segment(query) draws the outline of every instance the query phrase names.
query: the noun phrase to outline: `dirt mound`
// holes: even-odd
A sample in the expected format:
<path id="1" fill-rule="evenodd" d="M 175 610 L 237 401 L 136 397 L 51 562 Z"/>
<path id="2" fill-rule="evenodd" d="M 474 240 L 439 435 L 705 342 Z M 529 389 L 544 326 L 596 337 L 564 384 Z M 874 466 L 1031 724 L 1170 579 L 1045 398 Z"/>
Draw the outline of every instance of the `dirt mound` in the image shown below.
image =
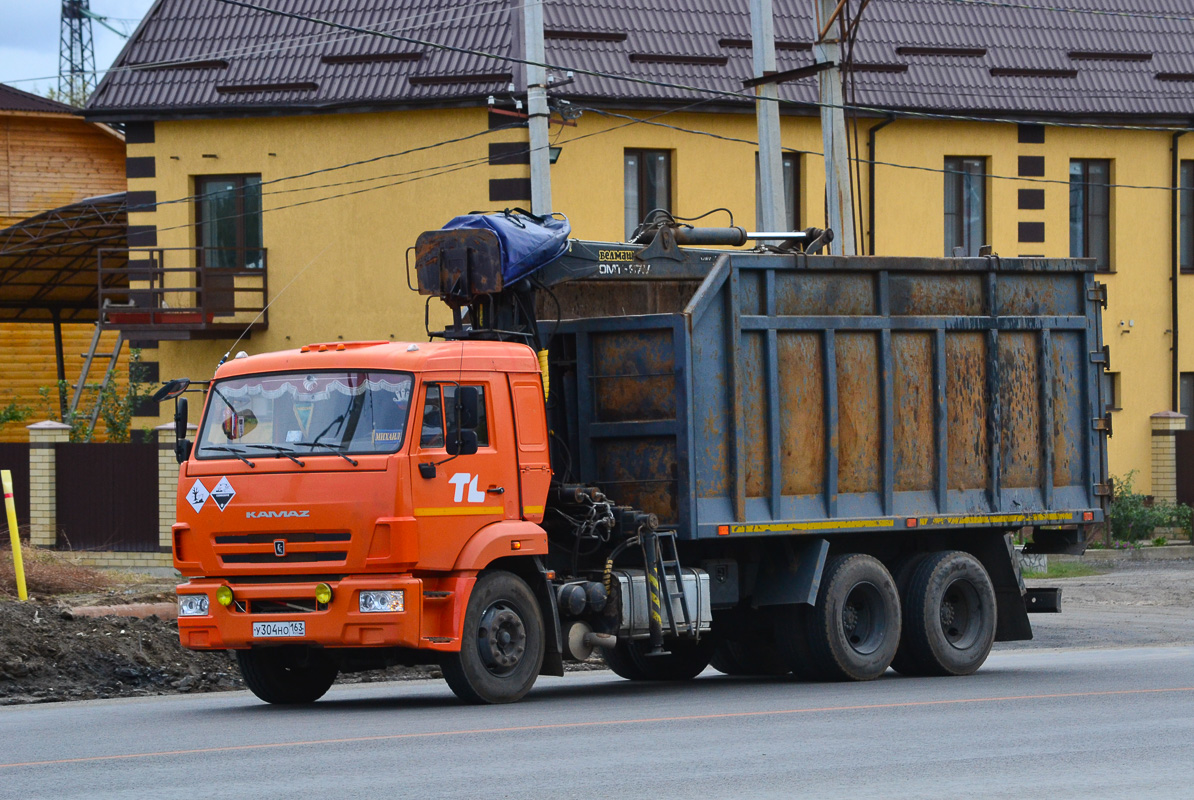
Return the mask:
<path id="1" fill-rule="evenodd" d="M 35 600 L 25 603 L 0 600 L 0 704 L 158 694 L 176 691 L 211 691 L 243 687 L 239 672 L 226 652 L 191 652 L 180 647 L 176 623 L 153 616 L 142 619 L 122 617 L 78 617 L 57 604 Z"/>

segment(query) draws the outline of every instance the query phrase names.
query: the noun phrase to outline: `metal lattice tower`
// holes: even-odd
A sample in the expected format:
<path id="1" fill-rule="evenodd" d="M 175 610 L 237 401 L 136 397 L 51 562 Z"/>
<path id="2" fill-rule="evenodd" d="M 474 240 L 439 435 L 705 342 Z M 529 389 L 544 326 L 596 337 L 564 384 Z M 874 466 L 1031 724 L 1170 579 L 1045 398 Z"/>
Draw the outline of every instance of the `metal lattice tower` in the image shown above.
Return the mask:
<path id="1" fill-rule="evenodd" d="M 92 28 L 93 16 L 89 8 L 89 0 L 62 0 L 61 13 L 60 63 L 58 89 L 62 100 L 80 107 L 95 88 L 97 83 Z"/>

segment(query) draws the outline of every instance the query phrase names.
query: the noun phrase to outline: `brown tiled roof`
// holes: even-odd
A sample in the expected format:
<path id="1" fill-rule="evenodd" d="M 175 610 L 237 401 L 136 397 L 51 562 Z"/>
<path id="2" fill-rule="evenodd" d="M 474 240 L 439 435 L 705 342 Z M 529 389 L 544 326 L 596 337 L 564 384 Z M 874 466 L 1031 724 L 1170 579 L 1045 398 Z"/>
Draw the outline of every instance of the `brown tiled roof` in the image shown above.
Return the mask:
<path id="1" fill-rule="evenodd" d="M 504 58 L 521 56 L 521 24 L 514 0 L 252 0 L 269 7 L 497 55 L 497 59 L 357 34 L 209 0 L 159 0 L 90 101 L 89 116 L 107 120 L 166 114 L 245 114 L 481 102 L 490 94 L 501 96 L 511 82 L 524 87 L 522 67 Z M 1194 11 L 1187 0 L 1070 0 L 1046 5 L 1036 0 L 1001 3 L 954 0 L 881 0 L 867 6 L 854 54 L 851 101 L 861 106 L 941 112 L 1174 119 L 1194 117 Z M 746 105 L 750 95 L 719 99 L 701 90 L 743 93 L 742 81 L 751 75 L 749 0 L 555 0 L 545 4 L 547 61 L 554 65 L 664 83 L 671 87 L 582 74 L 553 94 L 579 100 L 627 105 L 667 105 L 703 99 Z M 776 0 L 775 21 L 780 71 L 812 64 L 812 3 L 807 0 Z M 780 85 L 783 99 L 809 103 L 816 99 L 816 78 L 808 77 Z"/>
<path id="2" fill-rule="evenodd" d="M 0 111 L 20 111 L 44 113 L 78 114 L 78 110 L 68 105 L 23 91 L 7 85 L 0 84 Z"/>

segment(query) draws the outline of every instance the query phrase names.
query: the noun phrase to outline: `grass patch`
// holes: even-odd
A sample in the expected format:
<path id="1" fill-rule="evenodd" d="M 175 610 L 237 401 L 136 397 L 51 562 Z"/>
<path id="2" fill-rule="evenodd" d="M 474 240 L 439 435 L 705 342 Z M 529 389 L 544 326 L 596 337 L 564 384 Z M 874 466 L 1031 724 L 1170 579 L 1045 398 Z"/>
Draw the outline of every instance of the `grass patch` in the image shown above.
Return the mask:
<path id="1" fill-rule="evenodd" d="M 1049 561 L 1047 571 L 1042 572 L 1025 570 L 1022 574 L 1026 578 L 1075 578 L 1106 574 L 1109 570 L 1086 563 Z"/>
<path id="2" fill-rule="evenodd" d="M 28 593 L 41 597 L 99 590 L 109 587 L 113 581 L 101 571 L 74 562 L 68 554 L 32 547 L 22 542 L 22 556 Z M 6 536 L 0 554 L 0 596 L 17 597 L 17 591 L 10 544 Z"/>

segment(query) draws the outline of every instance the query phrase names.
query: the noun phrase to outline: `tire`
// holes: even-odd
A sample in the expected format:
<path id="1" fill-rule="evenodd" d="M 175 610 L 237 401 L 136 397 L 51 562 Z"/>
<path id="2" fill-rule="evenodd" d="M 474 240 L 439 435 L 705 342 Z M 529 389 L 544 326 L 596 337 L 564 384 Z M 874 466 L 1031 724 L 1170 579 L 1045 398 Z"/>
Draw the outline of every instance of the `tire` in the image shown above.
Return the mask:
<path id="1" fill-rule="evenodd" d="M 923 676 L 925 673 L 911 653 L 912 649 L 908 642 L 908 610 L 911 605 L 908 592 L 915 570 L 929 554 L 917 553 L 902 558 L 894 564 L 891 572 L 896 584 L 904 617 L 900 644 L 891 666 L 896 672 L 909 677 Z"/>
<path id="2" fill-rule="evenodd" d="M 977 671 L 989 656 L 996 633 L 996 599 L 993 585 L 987 572 L 980 562 L 970 554 L 958 551 L 946 551 L 933 554 L 922 561 L 914 572 L 908 591 L 908 604 L 905 611 L 905 643 L 921 675 L 967 675 Z"/>
<path id="3" fill-rule="evenodd" d="M 531 689 L 541 669 L 545 650 L 544 624 L 541 610 L 531 590 L 521 578 L 503 570 L 482 574 L 474 586 L 467 605 L 460 652 L 446 654 L 441 663 L 443 674 L 449 686 L 459 699 L 469 704 L 493 704 L 514 702 L 520 699 Z"/>
<path id="4" fill-rule="evenodd" d="M 806 604 L 793 604 L 777 607 L 775 615 L 775 639 L 778 652 L 785 666 L 800 681 L 818 681 L 827 678 L 814 658 L 809 642 L 810 632 L 810 619 L 814 608 Z"/>
<path id="5" fill-rule="evenodd" d="M 864 681 L 878 678 L 889 667 L 899 646 L 901 629 L 901 613 L 897 587 L 888 570 L 875 558 L 862 554 L 846 554 L 831 558 L 824 570 L 816 604 L 809 617 L 809 644 L 813 662 L 823 679 Z"/>
<path id="6" fill-rule="evenodd" d="M 695 643 L 688 640 L 674 641 L 666 645 L 667 654 L 654 656 L 645 655 L 650 645 L 647 641 L 620 639 L 614 648 L 604 649 L 602 653 L 607 664 L 614 673 L 625 679 L 635 681 L 687 681 L 699 675 L 709 664 L 716 646 L 712 637 L 706 636 Z"/>
<path id="7" fill-rule="evenodd" d="M 325 650 L 300 647 L 272 647 L 236 651 L 237 662 L 247 687 L 261 700 L 273 704 L 289 705 L 313 703 L 324 695 L 335 681 L 339 670 L 335 661 Z"/>
<path id="8" fill-rule="evenodd" d="M 724 674 L 734 676 L 774 676 L 785 675 L 791 671 L 775 646 L 765 642 L 753 641 L 746 642 L 727 640 L 722 642 L 716 647 L 709 664 Z"/>

